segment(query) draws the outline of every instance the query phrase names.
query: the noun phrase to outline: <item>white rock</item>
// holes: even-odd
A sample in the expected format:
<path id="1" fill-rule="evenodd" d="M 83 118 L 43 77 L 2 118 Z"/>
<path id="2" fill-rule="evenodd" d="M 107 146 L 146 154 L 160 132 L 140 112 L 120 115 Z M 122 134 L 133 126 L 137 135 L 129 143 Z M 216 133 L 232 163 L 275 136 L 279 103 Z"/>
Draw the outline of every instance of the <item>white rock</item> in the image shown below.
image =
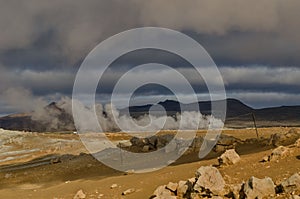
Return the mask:
<path id="1" fill-rule="evenodd" d="M 275 161 L 288 156 L 290 151 L 289 152 L 289 148 L 282 146 L 280 146 L 278 147 L 272 151 L 272 152 L 269 158 L 270 161 Z"/>
<path id="2" fill-rule="evenodd" d="M 230 195 L 232 195 L 233 198 L 240 198 L 240 193 L 242 186 L 242 184 L 235 184 L 233 185 L 229 185 Z"/>
<path id="3" fill-rule="evenodd" d="M 281 183 L 280 185 L 283 191 L 288 193 L 292 193 L 294 191 L 300 190 L 300 175 L 297 173 L 296 173 L 290 177 L 286 180 Z"/>
<path id="4" fill-rule="evenodd" d="M 159 186 L 154 192 L 153 195 L 160 198 L 171 196 L 172 196 L 172 194 L 170 190 L 165 188 L 167 187 L 165 185 L 161 185 L 163 186 Z"/>
<path id="5" fill-rule="evenodd" d="M 110 188 L 113 189 L 117 188 L 119 186 L 116 184 L 112 184 Z"/>
<path id="6" fill-rule="evenodd" d="M 118 146 L 122 148 L 131 147 L 132 145 L 132 143 L 128 140 L 123 140 L 125 141 L 120 141 L 118 145 Z"/>
<path id="7" fill-rule="evenodd" d="M 105 195 L 103 194 L 99 194 L 97 198 L 99 199 L 103 197 Z"/>
<path id="8" fill-rule="evenodd" d="M 202 166 L 196 171 L 196 175 L 197 181 L 194 187 L 195 190 L 201 193 L 203 189 L 208 190 L 214 194 L 217 195 L 223 192 L 224 191 L 225 183 L 225 182 L 222 176 L 217 168 L 210 166 Z"/>
<path id="9" fill-rule="evenodd" d="M 275 186 L 272 180 L 272 179 L 267 177 L 263 179 L 259 179 L 254 177 L 251 177 L 244 185 L 242 190 L 245 197 L 250 199 L 255 198 L 261 199 L 268 196 L 273 195 L 275 195 Z"/>
<path id="10" fill-rule="evenodd" d="M 194 185 L 195 184 L 197 180 L 196 177 L 195 177 L 188 179 L 188 183 L 189 182 Z"/>
<path id="11" fill-rule="evenodd" d="M 265 156 L 263 157 L 261 162 L 268 162 L 269 160 L 269 156 Z"/>
<path id="12" fill-rule="evenodd" d="M 160 186 L 157 188 L 156 189 L 154 192 L 155 197 L 156 196 L 158 196 L 163 195 L 161 194 L 165 192 L 165 191 L 171 194 L 170 190 L 167 190 L 165 185 L 161 185 L 163 186 Z"/>
<path id="13" fill-rule="evenodd" d="M 130 189 L 125 190 L 127 191 L 122 192 L 122 195 L 127 195 L 131 194 L 135 192 L 135 189 L 134 188 L 130 188 Z"/>
<path id="14" fill-rule="evenodd" d="M 135 172 L 135 170 L 134 169 L 131 169 L 126 171 L 125 172 L 126 175 L 134 174 Z"/>
<path id="15" fill-rule="evenodd" d="M 178 186 L 178 184 L 177 183 L 169 182 L 166 187 L 168 189 L 174 192 L 177 190 Z"/>
<path id="16" fill-rule="evenodd" d="M 73 198 L 74 199 L 85 199 L 86 198 L 86 194 L 84 194 L 83 190 L 79 190 Z"/>
<path id="17" fill-rule="evenodd" d="M 235 164 L 240 161 L 240 157 L 236 152 L 234 149 L 229 149 L 231 150 L 226 150 L 226 152 L 221 155 L 218 159 L 220 165 L 231 165 Z"/>
<path id="18" fill-rule="evenodd" d="M 187 183 L 187 181 L 179 181 L 177 191 L 177 196 L 183 198 L 184 194 L 185 196 L 187 192 L 189 188 L 189 187 Z"/>

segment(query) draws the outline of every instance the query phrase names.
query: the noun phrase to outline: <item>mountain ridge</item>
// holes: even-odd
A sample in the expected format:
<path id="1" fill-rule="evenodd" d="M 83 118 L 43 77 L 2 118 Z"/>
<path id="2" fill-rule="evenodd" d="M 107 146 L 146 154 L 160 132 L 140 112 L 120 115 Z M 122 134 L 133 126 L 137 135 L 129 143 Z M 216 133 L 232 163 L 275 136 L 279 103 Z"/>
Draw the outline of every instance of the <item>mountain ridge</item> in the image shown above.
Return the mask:
<path id="1" fill-rule="evenodd" d="M 253 113 L 257 121 L 257 126 L 261 127 L 280 126 L 300 126 L 300 106 L 287 106 L 271 107 L 256 109 L 249 106 L 237 99 L 228 98 L 226 99 L 227 107 L 225 127 L 232 128 L 240 128 L 253 127 Z M 75 127 L 72 116 L 62 108 L 58 107 L 56 102 L 52 102 L 44 108 L 43 114 L 36 117 L 38 119 L 33 119 L 34 113 L 11 114 L 0 118 L 0 128 L 11 130 L 17 130 L 41 132 L 75 131 Z M 158 106 L 164 107 L 168 116 L 174 116 L 181 111 L 180 105 L 184 111 L 192 111 L 197 104 L 201 113 L 205 115 L 211 115 L 211 101 L 203 101 L 187 104 L 183 104 L 173 100 L 166 100 L 155 104 L 149 104 L 138 106 L 130 106 L 129 109 L 131 117 L 137 118 L 148 113 L 151 107 L 151 111 L 160 110 Z M 119 109 L 121 115 L 127 113 L 128 108 Z M 51 119 L 40 121 L 38 117 L 47 118 L 51 115 Z M 225 100 L 214 101 L 217 104 Z M 53 122 L 53 117 L 55 121 Z"/>

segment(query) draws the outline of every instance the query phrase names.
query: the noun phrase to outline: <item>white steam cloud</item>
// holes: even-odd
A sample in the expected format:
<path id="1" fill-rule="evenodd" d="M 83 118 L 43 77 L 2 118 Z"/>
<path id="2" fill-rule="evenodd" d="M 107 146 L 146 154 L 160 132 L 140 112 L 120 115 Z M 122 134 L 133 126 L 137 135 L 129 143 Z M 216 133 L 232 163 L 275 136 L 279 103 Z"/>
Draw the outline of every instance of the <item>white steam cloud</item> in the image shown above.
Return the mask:
<path id="1" fill-rule="evenodd" d="M 102 129 L 102 131 L 107 132 L 123 131 L 130 132 L 150 132 L 162 130 L 179 130 L 177 129 L 187 130 L 206 129 L 210 126 L 216 128 L 223 125 L 222 121 L 211 116 L 205 116 L 198 112 L 192 111 L 185 111 L 180 114 L 177 112 L 176 117 L 161 115 L 155 115 L 150 112 L 137 118 L 133 118 L 125 114 L 121 114 L 112 104 L 107 104 L 103 107 L 101 104 L 97 104 L 95 108 L 97 116 L 98 121 Z M 92 123 L 90 123 L 85 119 L 93 115 L 92 110 L 78 102 L 77 101 L 76 106 L 81 108 L 79 108 L 79 114 L 77 120 L 78 121 L 76 126 L 78 131 L 94 131 L 98 128 L 94 128 Z"/>
<path id="2" fill-rule="evenodd" d="M 220 126 L 223 122 L 210 116 L 205 116 L 198 112 L 188 111 L 182 112 L 182 114 L 177 113 L 175 117 L 169 116 L 165 116 L 166 113 L 164 109 L 156 115 L 150 108 L 149 114 L 142 115 L 137 118 L 133 118 L 129 115 L 123 114 L 111 104 L 102 105 L 97 103 L 95 107 L 97 118 L 103 132 L 115 132 L 120 131 L 133 132 L 146 131 L 151 132 L 161 130 L 175 130 L 180 129 L 185 130 L 206 129 L 210 125 Z M 11 88 L 5 91 L 3 96 L 5 96 L 5 101 L 12 106 L 16 107 L 18 110 L 31 115 L 31 119 L 41 125 L 46 131 L 51 130 L 75 130 L 72 111 L 72 99 L 63 96 L 58 102 L 50 104 L 42 98 L 37 98 L 28 90 L 20 88 L 16 89 Z M 91 108 L 84 105 L 80 102 L 74 100 L 73 104 L 80 110 L 78 116 L 76 125 L 77 131 L 94 131 L 98 130 L 87 118 L 93 117 L 93 113 Z"/>

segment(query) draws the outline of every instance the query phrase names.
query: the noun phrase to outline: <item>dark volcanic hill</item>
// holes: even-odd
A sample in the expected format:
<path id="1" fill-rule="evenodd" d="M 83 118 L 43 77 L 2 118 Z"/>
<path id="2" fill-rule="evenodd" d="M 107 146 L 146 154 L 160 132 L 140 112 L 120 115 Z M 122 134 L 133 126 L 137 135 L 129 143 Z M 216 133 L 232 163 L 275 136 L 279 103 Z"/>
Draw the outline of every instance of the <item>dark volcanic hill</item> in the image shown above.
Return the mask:
<path id="1" fill-rule="evenodd" d="M 12 130 L 17 130 L 37 132 L 47 132 L 68 131 L 72 131 L 75 129 L 72 115 L 68 113 L 63 109 L 57 106 L 56 102 L 52 102 L 41 110 L 34 112 L 22 114 L 14 114 L 3 117 L 0 118 L 0 128 Z"/>
<path id="2" fill-rule="evenodd" d="M 253 114 L 256 120 L 257 126 L 261 127 L 278 126 L 300 126 L 300 106 L 287 106 L 267 108 L 259 109 L 255 109 L 245 104 L 238 100 L 234 99 L 227 99 L 227 107 L 225 127 L 241 128 L 248 127 L 253 127 L 254 123 L 253 118 Z M 194 111 L 195 104 L 180 104 L 179 102 L 170 100 L 165 100 L 167 101 L 157 103 L 164 107 L 168 115 L 174 115 L 180 111 L 180 105 L 183 110 L 190 111 Z M 149 110 L 152 105 L 147 105 L 143 106 L 135 106 L 129 107 L 130 112 L 131 116 L 137 118 L 142 115 L 147 114 Z M 211 114 L 211 101 L 203 101 L 197 103 L 199 109 L 202 114 L 209 115 Z M 122 109 L 120 113 L 124 113 L 126 109 Z M 220 103 L 222 101 L 216 101 L 216 104 Z"/>
<path id="3" fill-rule="evenodd" d="M 240 128 L 253 127 L 253 113 L 256 119 L 257 126 L 261 127 L 268 126 L 300 126 L 300 106 L 286 106 L 269 108 L 257 109 L 251 108 L 240 101 L 235 99 L 227 99 L 227 113 L 225 125 L 227 127 Z M 20 130 L 41 132 L 50 131 L 75 131 L 72 115 L 59 106 L 55 103 L 52 103 L 47 106 L 38 114 L 34 113 L 19 114 L 15 114 L 3 117 L 0 118 L 0 128 L 15 130 Z M 173 116 L 180 112 L 180 105 L 183 111 L 193 111 L 195 106 L 199 106 L 201 113 L 209 116 L 211 112 L 211 101 L 200 102 L 193 104 L 180 104 L 178 101 L 167 100 L 154 105 L 149 104 L 142 106 L 135 106 L 129 107 L 130 115 L 136 118 L 148 113 L 151 107 L 152 111 L 159 110 L 160 106 L 164 107 L 168 115 Z M 126 114 L 125 109 L 121 109 L 119 114 Z"/>
<path id="4" fill-rule="evenodd" d="M 211 113 L 211 102 L 209 101 L 204 101 L 196 103 L 188 104 L 180 104 L 179 102 L 171 100 L 167 100 L 163 102 L 159 102 L 158 105 L 153 105 L 154 107 L 150 104 L 142 106 L 133 106 L 129 107 L 130 112 L 133 117 L 137 117 L 148 112 L 151 107 L 155 110 L 155 106 L 162 105 L 169 115 L 172 115 L 177 113 L 177 112 L 181 113 L 181 110 L 186 111 L 195 111 L 195 106 L 198 106 L 201 113 L 206 115 L 210 115 Z M 227 99 L 227 114 L 226 112 L 227 117 L 234 117 L 245 114 L 253 112 L 255 110 L 240 101 L 235 99 Z M 225 102 L 223 101 L 216 101 L 217 107 L 218 105 L 219 104 Z M 123 109 L 119 112 L 124 113 L 126 109 Z"/>

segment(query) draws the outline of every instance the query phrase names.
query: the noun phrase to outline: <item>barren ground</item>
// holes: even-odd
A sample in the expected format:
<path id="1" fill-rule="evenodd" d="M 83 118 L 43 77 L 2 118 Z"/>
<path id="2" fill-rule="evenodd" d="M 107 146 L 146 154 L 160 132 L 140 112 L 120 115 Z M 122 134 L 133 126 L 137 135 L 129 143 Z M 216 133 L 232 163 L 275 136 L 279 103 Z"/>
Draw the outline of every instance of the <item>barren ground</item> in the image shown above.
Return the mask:
<path id="1" fill-rule="evenodd" d="M 78 135 L 72 134 L 52 134 L 18 133 L 8 139 L 11 139 L 0 146 L 0 198 L 35 198 L 39 199 L 44 198 L 73 198 L 77 191 L 81 189 L 87 194 L 87 198 L 98 198 L 99 194 L 103 194 L 102 198 L 114 199 L 121 198 L 135 199 L 149 198 L 155 189 L 160 185 L 187 179 L 193 177 L 195 172 L 200 166 L 217 164 L 217 154 L 213 154 L 207 159 L 203 160 L 199 160 L 196 154 L 185 156 L 172 165 L 155 172 L 125 175 L 124 173 L 116 171 L 101 164 L 90 155 L 81 143 Z M 274 182 L 279 182 L 297 172 L 300 172 L 300 148 L 293 148 L 290 156 L 277 162 L 260 163 L 259 161 L 266 155 L 270 155 L 271 147 L 254 147 L 250 148 L 243 148 L 237 151 L 241 156 L 242 160 L 235 165 L 219 169 L 227 183 L 240 183 L 253 176 L 260 178 L 267 176 L 271 177 Z M 224 130 L 223 134 L 231 135 L 241 139 L 256 138 L 255 129 L 240 129 L 238 130 Z M 281 128 L 265 128 L 259 129 L 259 135 L 263 137 L 269 137 L 271 134 L 288 132 L 289 128 Z M 125 140 L 130 138 L 123 134 L 117 134 L 107 133 L 108 137 L 114 141 Z M 120 194 L 128 188 L 135 188 L 136 192 L 126 196 Z M 51 161 L 55 163 L 55 157 L 67 154 L 61 163 L 50 164 Z M 118 188 L 112 189 L 109 187 L 113 184 L 118 184 Z M 204 131 L 199 131 L 198 134 L 204 134 Z M 169 131 L 160 133 L 173 133 Z"/>

